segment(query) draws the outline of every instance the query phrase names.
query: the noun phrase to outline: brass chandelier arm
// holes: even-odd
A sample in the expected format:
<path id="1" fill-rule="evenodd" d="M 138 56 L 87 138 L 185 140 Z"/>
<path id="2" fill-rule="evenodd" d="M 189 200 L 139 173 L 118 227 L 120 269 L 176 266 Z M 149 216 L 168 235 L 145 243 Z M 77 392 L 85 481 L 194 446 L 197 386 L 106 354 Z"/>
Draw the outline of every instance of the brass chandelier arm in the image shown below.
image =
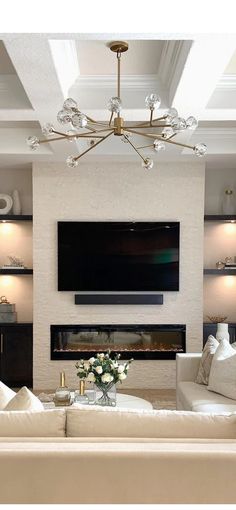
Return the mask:
<path id="1" fill-rule="evenodd" d="M 105 140 L 110 136 L 113 134 L 114 130 L 113 128 L 112 131 L 105 136 L 95 144 L 93 145 L 83 152 L 78 156 L 73 159 L 77 160 L 80 159 L 83 155 L 87 153 Z"/>
<path id="2" fill-rule="evenodd" d="M 132 128 L 140 128 L 144 127 L 149 128 L 150 126 L 150 121 L 146 121 L 144 122 L 136 124 L 138 125 L 130 126 Z M 166 115 L 164 115 L 158 118 L 152 119 L 152 125 L 155 122 L 166 119 Z M 164 127 L 169 127 L 172 125 L 170 124 L 163 124 Z M 159 127 L 157 126 L 152 126 L 155 127 Z"/>
<path id="3" fill-rule="evenodd" d="M 137 147 L 138 150 L 142 149 L 147 148 L 153 147 L 153 144 L 150 144 L 148 145 Z"/>
<path id="4" fill-rule="evenodd" d="M 127 136 L 127 135 L 124 134 L 123 136 L 125 137 L 128 142 L 133 148 L 143 161 L 145 163 L 146 161 L 144 157 L 140 154 L 138 150 L 129 139 Z"/>
<path id="5" fill-rule="evenodd" d="M 169 143 L 187 148 L 194 149 L 194 146 L 189 145 L 173 141 L 173 140 L 168 139 L 164 139 L 163 136 L 159 135 L 151 134 L 141 133 L 131 129 L 126 129 L 126 131 L 146 137 L 151 138 L 158 139 L 163 141 L 167 143 Z"/>
<path id="6" fill-rule="evenodd" d="M 153 128 L 166 127 L 171 127 L 171 124 L 159 123 L 161 124 L 155 125 L 153 123 L 155 121 L 152 121 L 152 123 L 151 127 Z M 148 125 L 142 126 L 138 125 L 130 126 L 130 128 L 133 129 L 133 128 L 138 129 L 145 129 L 150 128 L 150 123 L 146 124 Z M 129 126 L 124 126 L 124 129 L 128 130 L 127 129 Z"/>
<path id="7" fill-rule="evenodd" d="M 111 126 L 112 121 L 114 112 L 111 112 L 109 123 L 109 126 Z"/>
<path id="8" fill-rule="evenodd" d="M 65 135 L 63 136 L 62 136 L 54 138 L 42 140 L 39 140 L 39 144 L 50 143 L 56 141 L 61 140 L 65 139 L 64 140 L 68 138 L 69 137 Z"/>

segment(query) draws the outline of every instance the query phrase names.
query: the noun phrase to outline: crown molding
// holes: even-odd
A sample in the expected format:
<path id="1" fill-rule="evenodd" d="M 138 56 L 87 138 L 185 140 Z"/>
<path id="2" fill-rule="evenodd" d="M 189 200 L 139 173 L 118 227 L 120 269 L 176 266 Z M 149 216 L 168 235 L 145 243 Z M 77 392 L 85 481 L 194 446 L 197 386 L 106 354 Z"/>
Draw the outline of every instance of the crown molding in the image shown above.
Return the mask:
<path id="1" fill-rule="evenodd" d="M 90 89 L 88 88 L 105 89 L 116 88 L 117 82 L 117 75 L 86 75 L 82 76 L 80 75 L 77 79 L 72 88 L 76 87 Z M 148 90 L 153 89 L 153 87 L 157 88 L 159 80 L 158 79 L 158 75 L 126 75 L 121 77 L 121 85 L 122 89 L 131 89 L 135 91 L 139 90 L 143 90 L 147 92 Z"/>
<path id="2" fill-rule="evenodd" d="M 199 136 L 200 135 L 207 136 L 211 137 L 212 136 L 216 138 L 218 137 L 222 139 L 228 139 L 232 137 L 235 139 L 236 135 L 236 128 L 234 127 L 230 127 L 222 128 L 224 127 L 218 128 L 213 128 L 207 127 L 209 128 L 197 128 L 193 135 Z"/>
<path id="3" fill-rule="evenodd" d="M 226 75 L 222 75 L 218 83 L 217 82 L 216 90 L 236 90 L 236 74 L 224 74 Z"/>

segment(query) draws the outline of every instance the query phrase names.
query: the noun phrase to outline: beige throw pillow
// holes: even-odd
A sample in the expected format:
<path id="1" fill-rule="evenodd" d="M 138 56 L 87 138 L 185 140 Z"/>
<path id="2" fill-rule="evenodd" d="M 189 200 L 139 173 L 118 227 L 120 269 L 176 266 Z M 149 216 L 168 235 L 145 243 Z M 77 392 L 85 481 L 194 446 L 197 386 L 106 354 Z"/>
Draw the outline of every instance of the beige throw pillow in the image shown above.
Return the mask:
<path id="1" fill-rule="evenodd" d="M 36 411 L 0 411 L 0 437 L 53 437 L 65 437 L 65 428 L 66 414 L 64 409 L 57 410 L 51 409 L 50 410 Z"/>
<path id="2" fill-rule="evenodd" d="M 203 350 L 198 372 L 195 382 L 199 384 L 202 384 L 207 385 L 209 380 L 209 376 L 211 368 L 211 366 L 214 354 L 216 350 L 219 345 L 219 343 L 213 335 L 210 335 L 205 345 Z"/>
<path id="3" fill-rule="evenodd" d="M 208 389 L 223 395 L 229 398 L 236 400 L 236 351 L 230 344 L 227 340 L 223 339 L 220 343 L 215 353 L 212 361 L 211 370 L 209 378 L 209 382 Z"/>
<path id="4" fill-rule="evenodd" d="M 37 397 L 25 386 L 24 386 L 14 396 L 8 403 L 4 409 L 4 411 L 17 411 L 24 410 L 39 411 L 44 409 L 43 405 Z"/>
<path id="5" fill-rule="evenodd" d="M 0 410 L 3 410 L 11 399 L 17 394 L 2 382 L 0 380 Z"/>

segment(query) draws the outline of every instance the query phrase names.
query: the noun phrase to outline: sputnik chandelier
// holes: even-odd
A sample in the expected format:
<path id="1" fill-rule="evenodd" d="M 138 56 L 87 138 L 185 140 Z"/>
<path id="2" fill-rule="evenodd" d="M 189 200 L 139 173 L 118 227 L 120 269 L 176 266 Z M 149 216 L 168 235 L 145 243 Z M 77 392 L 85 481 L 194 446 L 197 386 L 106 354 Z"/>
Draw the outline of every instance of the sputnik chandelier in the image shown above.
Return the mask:
<path id="1" fill-rule="evenodd" d="M 47 123 L 42 129 L 43 135 L 48 138 L 41 140 L 35 136 L 28 137 L 27 142 L 31 150 L 35 151 L 42 144 L 62 140 L 74 141 L 87 139 L 88 143 L 88 148 L 77 155 L 72 155 L 68 156 L 66 162 L 68 167 L 74 168 L 78 166 L 80 158 L 100 144 L 112 135 L 120 137 L 123 142 L 128 143 L 141 158 L 143 167 L 148 170 L 153 167 L 153 160 L 143 155 L 140 151 L 146 148 L 151 148 L 157 152 L 163 151 L 166 147 L 166 143 L 175 145 L 186 148 L 192 149 L 195 154 L 200 157 L 205 155 L 207 148 L 203 142 L 193 146 L 178 142 L 172 139 L 179 133 L 187 129 L 194 130 L 197 126 L 197 120 L 192 116 L 185 119 L 178 116 L 178 112 L 175 108 L 171 108 L 163 115 L 154 119 L 154 110 L 160 106 L 161 102 L 160 98 L 156 93 L 152 93 L 147 96 L 145 100 L 146 107 L 150 110 L 150 115 L 149 120 L 135 125 L 129 124 L 122 118 L 121 114 L 122 106 L 120 90 L 120 73 L 121 55 L 128 50 L 128 43 L 121 41 L 109 43 L 110 50 L 116 53 L 117 57 L 117 96 L 110 99 L 108 105 L 108 109 L 110 112 L 110 118 L 108 122 L 98 122 L 80 111 L 75 100 L 69 98 L 64 101 L 62 110 L 58 111 L 57 120 L 62 126 L 69 125 L 70 129 L 64 132 L 55 129 L 51 123 Z M 147 138 L 149 143 L 147 145 L 135 147 L 131 139 L 132 135 L 139 135 Z M 158 134 L 154 131 L 158 127 Z M 146 132 L 147 128 L 153 132 Z"/>

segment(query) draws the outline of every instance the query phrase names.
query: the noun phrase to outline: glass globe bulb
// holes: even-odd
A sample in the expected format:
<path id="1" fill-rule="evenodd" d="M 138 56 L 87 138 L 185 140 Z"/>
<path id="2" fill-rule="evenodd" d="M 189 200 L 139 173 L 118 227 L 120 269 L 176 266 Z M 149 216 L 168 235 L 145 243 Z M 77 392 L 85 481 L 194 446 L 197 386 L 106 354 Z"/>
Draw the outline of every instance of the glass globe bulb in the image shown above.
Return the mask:
<path id="1" fill-rule="evenodd" d="M 60 110 L 57 115 L 57 119 L 59 123 L 64 124 L 70 123 L 71 121 L 71 114 L 66 110 Z"/>
<path id="2" fill-rule="evenodd" d="M 156 152 L 159 152 L 165 150 L 166 147 L 164 142 L 163 141 L 159 141 L 157 138 L 153 143 L 153 147 Z"/>
<path id="3" fill-rule="evenodd" d="M 152 110 L 156 107 L 157 109 L 160 106 L 161 102 L 161 100 L 159 96 L 155 93 L 150 93 L 152 94 L 147 95 L 145 99 L 145 103 L 147 107 L 148 108 Z"/>
<path id="4" fill-rule="evenodd" d="M 27 143 L 29 147 L 32 151 L 36 151 L 39 147 L 40 143 L 38 137 L 34 136 L 32 136 L 27 138 Z"/>
<path id="5" fill-rule="evenodd" d="M 180 117 L 176 117 L 178 118 L 174 118 L 171 123 L 171 127 L 172 127 L 174 131 L 184 131 L 186 128 L 186 123 L 185 119 L 184 119 Z"/>
<path id="6" fill-rule="evenodd" d="M 176 117 L 178 117 L 178 112 L 175 108 L 171 108 L 166 112 L 165 117 L 168 122 L 170 122 Z"/>
<path id="7" fill-rule="evenodd" d="M 162 132 L 162 134 L 163 138 L 167 139 L 168 138 L 174 134 L 174 129 L 173 131 L 172 127 L 165 127 Z"/>
<path id="8" fill-rule="evenodd" d="M 73 126 L 77 128 L 82 128 L 86 127 L 86 126 L 88 122 L 86 115 L 80 113 L 78 114 L 74 114 L 72 117 L 71 121 Z"/>
<path id="9" fill-rule="evenodd" d="M 109 111 L 113 112 L 114 113 L 119 113 L 121 111 L 122 107 L 122 103 L 120 99 L 121 98 L 116 97 L 112 97 L 109 101 L 107 106 Z"/>
<path id="10" fill-rule="evenodd" d="M 192 116 L 191 116 L 187 118 L 186 123 L 186 127 L 191 130 L 193 130 L 198 126 L 198 122 L 196 118 Z"/>
<path id="11" fill-rule="evenodd" d="M 76 110 L 77 108 L 77 103 L 74 99 L 70 98 L 68 98 L 64 101 L 63 105 L 63 109 L 71 111 L 70 110 L 75 108 Z"/>
<path id="12" fill-rule="evenodd" d="M 207 150 L 207 146 L 203 143 L 200 143 L 196 145 L 193 150 L 194 150 L 194 153 L 199 157 L 201 157 L 205 155 Z"/>
<path id="13" fill-rule="evenodd" d="M 154 164 L 153 160 L 149 158 L 147 158 L 143 161 L 142 162 L 142 167 L 148 170 L 152 169 Z"/>
<path id="14" fill-rule="evenodd" d="M 68 156 L 67 160 L 66 158 L 66 163 L 69 168 L 74 168 L 78 166 L 78 161 L 75 156 Z"/>
<path id="15" fill-rule="evenodd" d="M 54 134 L 54 126 L 50 123 L 46 123 L 42 128 L 42 132 L 44 136 L 50 136 Z"/>

